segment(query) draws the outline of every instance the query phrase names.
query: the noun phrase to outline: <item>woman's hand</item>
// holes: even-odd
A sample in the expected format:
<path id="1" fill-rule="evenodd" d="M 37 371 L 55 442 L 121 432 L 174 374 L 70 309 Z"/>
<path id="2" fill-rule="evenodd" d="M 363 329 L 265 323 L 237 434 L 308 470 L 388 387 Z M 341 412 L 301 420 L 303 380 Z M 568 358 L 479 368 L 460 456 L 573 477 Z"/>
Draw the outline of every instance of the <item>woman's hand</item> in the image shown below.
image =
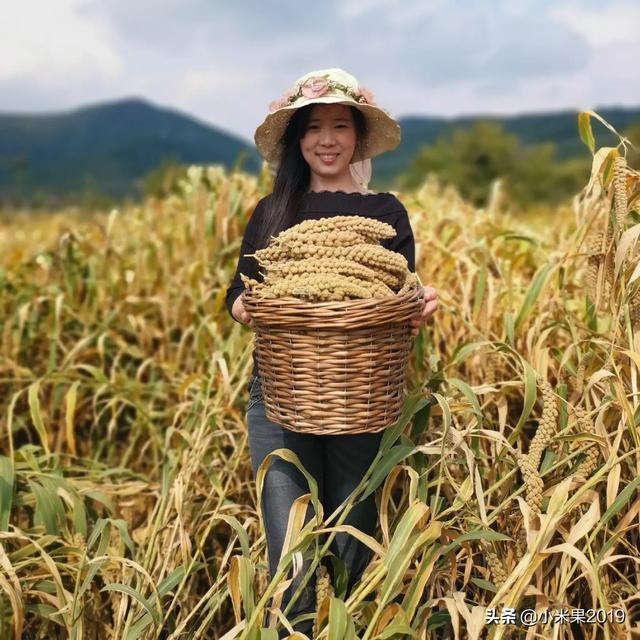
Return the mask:
<path id="1" fill-rule="evenodd" d="M 234 302 L 232 306 L 232 315 L 240 322 L 249 326 L 253 326 L 253 322 L 250 315 L 244 306 L 243 301 L 244 291 Z"/>
<path id="2" fill-rule="evenodd" d="M 429 318 L 437 310 L 437 291 L 432 287 L 421 287 L 422 289 L 425 305 L 421 315 L 411 319 L 411 328 L 412 326 L 411 334 L 413 338 L 418 334 L 420 326 L 426 323 Z"/>

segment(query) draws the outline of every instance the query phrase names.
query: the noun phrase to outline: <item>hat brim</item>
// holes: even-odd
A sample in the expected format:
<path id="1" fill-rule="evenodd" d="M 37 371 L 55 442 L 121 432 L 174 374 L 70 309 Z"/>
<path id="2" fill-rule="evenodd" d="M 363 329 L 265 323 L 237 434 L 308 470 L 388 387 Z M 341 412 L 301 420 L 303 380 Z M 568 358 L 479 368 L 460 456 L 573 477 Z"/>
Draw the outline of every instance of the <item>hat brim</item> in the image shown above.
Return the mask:
<path id="1" fill-rule="evenodd" d="M 335 96 L 321 96 L 317 98 L 300 101 L 296 104 L 283 107 L 267 115 L 264 121 L 255 131 L 254 138 L 257 149 L 265 160 L 270 163 L 275 163 L 279 161 L 282 149 L 281 140 L 285 130 L 294 112 L 304 106 L 312 104 L 342 104 L 355 107 L 361 111 L 365 117 L 368 134 L 361 143 L 361 154 L 356 150 L 353 158 L 353 162 L 374 157 L 397 147 L 401 139 L 400 126 L 385 110 L 380 107 Z"/>

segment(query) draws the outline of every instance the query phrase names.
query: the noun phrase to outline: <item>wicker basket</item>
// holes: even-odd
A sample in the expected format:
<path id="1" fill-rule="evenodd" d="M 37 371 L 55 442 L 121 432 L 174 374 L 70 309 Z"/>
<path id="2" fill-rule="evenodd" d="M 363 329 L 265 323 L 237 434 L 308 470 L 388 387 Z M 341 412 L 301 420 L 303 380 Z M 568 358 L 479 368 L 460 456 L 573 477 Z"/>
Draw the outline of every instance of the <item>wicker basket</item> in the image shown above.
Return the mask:
<path id="1" fill-rule="evenodd" d="M 424 302 L 420 289 L 415 288 L 402 295 L 384 298 L 312 303 L 294 298 L 261 299 L 250 291 L 245 291 L 243 302 L 252 319 L 255 332 L 255 353 L 267 418 L 292 431 L 323 435 L 350 434 L 380 431 L 393 425 L 401 414 L 406 392 L 406 370 L 413 341 L 409 319 L 423 312 Z"/>

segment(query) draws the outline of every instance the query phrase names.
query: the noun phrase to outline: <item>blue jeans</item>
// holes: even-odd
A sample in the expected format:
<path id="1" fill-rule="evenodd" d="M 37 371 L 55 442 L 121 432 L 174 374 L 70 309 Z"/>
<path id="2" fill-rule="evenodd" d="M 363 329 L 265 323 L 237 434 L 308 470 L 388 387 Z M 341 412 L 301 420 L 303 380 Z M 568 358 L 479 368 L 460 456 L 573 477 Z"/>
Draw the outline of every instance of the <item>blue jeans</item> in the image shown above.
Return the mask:
<path id="1" fill-rule="evenodd" d="M 318 494 L 326 517 L 344 502 L 359 483 L 378 452 L 383 432 L 345 435 L 317 435 L 294 432 L 272 422 L 266 417 L 259 377 L 252 375 L 249 382 L 249 401 L 247 407 L 247 418 L 250 454 L 254 480 L 259 466 L 269 452 L 285 447 L 296 453 L 305 468 L 318 484 Z M 271 577 L 275 574 L 285 539 L 290 507 L 296 498 L 309 492 L 307 481 L 297 467 L 276 456 L 269 465 L 264 481 L 262 497 L 262 507 Z M 348 576 L 347 596 L 370 561 L 371 552 L 368 547 L 346 533 L 337 533 L 329 549 L 345 563 Z M 366 499 L 355 504 L 350 510 L 343 523 L 350 525 L 369 535 L 374 535 L 378 517 L 374 494 L 370 494 Z M 315 612 L 315 574 L 309 581 L 304 591 L 293 604 L 287 617 L 291 619 L 303 613 Z M 310 564 L 305 558 L 302 571 L 283 594 L 281 609 L 285 609 Z M 310 635 L 312 624 L 312 620 L 300 622 L 294 629 Z M 305 523 L 313 517 L 313 508 L 310 502 Z"/>

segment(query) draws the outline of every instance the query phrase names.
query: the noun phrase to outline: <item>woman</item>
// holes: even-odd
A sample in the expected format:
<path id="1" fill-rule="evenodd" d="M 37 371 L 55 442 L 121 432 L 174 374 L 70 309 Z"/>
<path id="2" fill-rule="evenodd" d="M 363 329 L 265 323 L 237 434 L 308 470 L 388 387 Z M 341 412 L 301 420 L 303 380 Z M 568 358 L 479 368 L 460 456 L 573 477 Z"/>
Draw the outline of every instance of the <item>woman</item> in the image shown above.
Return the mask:
<path id="1" fill-rule="evenodd" d="M 396 147 L 401 139 L 399 125 L 383 110 L 374 104 L 372 93 L 360 86 L 354 77 L 339 68 L 310 72 L 302 77 L 279 99 L 270 104 L 270 113 L 254 134 L 257 148 L 265 159 L 277 168 L 273 192 L 259 201 L 247 225 L 234 278 L 227 291 L 226 304 L 233 319 L 251 326 L 251 319 L 243 305 L 241 273 L 262 281 L 255 258 L 246 256 L 266 246 L 272 236 L 304 220 L 351 214 L 376 218 L 393 226 L 398 235 L 380 244 L 405 255 L 410 271 L 415 271 L 415 251 L 414 238 L 405 208 L 391 193 L 372 193 L 366 189 L 371 157 Z M 378 450 L 383 432 L 338 436 L 322 436 L 293 432 L 269 421 L 265 414 L 255 356 L 254 367 L 249 383 L 250 398 L 247 409 L 249 444 L 254 477 L 265 456 L 277 448 L 292 449 L 318 484 L 319 495 L 326 515 L 331 514 L 352 492 L 368 469 Z M 275 573 L 283 546 L 291 503 L 309 490 L 306 480 L 293 465 L 277 457 L 265 475 L 262 502 L 271 575 Z M 370 559 L 369 549 L 348 534 L 337 534 L 331 550 L 344 562 L 348 574 L 347 593 L 351 591 Z M 377 518 L 374 494 L 352 507 L 345 522 L 370 535 L 374 534 Z M 315 610 L 314 583 L 311 579 L 301 598 L 292 604 L 289 619 Z M 436 291 L 426 286 L 423 292 L 426 302 L 422 316 L 413 322 L 412 333 L 414 337 L 421 325 L 437 308 Z M 307 568 L 306 562 L 302 572 L 284 594 L 281 609 L 285 608 Z M 312 620 L 297 623 L 294 629 L 310 634 Z"/>

